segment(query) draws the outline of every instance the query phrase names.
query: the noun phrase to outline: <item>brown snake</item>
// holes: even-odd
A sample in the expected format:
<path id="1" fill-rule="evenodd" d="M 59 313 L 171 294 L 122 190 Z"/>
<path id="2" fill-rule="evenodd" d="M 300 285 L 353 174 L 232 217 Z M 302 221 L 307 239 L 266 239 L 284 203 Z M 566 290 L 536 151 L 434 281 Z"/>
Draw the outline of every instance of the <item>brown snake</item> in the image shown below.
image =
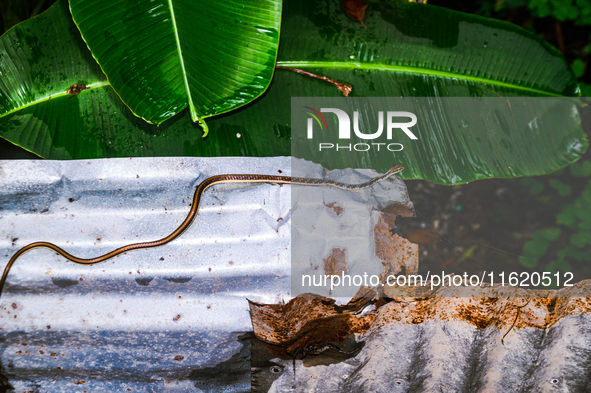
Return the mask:
<path id="1" fill-rule="evenodd" d="M 212 176 L 206 179 L 198 185 L 195 191 L 190 211 L 181 225 L 169 235 L 158 240 L 127 245 L 100 256 L 87 259 L 77 257 L 70 254 L 55 244 L 48 242 L 37 242 L 26 245 L 17 251 L 9 261 L 4 270 L 0 283 L 0 296 L 1 296 L 9 271 L 17 259 L 26 252 L 36 248 L 47 248 L 56 252 L 72 262 L 80 264 L 93 264 L 105 261 L 123 253 L 133 250 L 161 246 L 179 237 L 192 223 L 198 212 L 202 195 L 206 189 L 216 184 L 229 183 L 265 183 L 316 186 L 330 186 L 347 190 L 356 190 L 365 189 L 402 171 L 404 167 L 399 165 L 395 165 L 385 174 L 374 178 L 364 183 L 354 185 L 326 179 L 318 179 L 281 176 L 259 175 L 244 175 L 236 174 Z"/>

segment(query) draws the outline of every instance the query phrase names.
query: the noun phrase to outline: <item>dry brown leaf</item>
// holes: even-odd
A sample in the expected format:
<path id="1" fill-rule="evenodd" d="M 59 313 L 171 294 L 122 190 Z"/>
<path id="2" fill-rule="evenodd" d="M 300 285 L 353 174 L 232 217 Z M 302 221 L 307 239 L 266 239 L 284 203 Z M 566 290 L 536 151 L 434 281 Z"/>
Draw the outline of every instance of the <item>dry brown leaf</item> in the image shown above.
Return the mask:
<path id="1" fill-rule="evenodd" d="M 352 85 L 347 84 L 343 82 L 337 81 L 329 78 L 325 76 L 318 75 L 299 69 L 289 67 L 281 66 L 276 66 L 276 69 L 280 69 L 292 71 L 302 75 L 325 81 L 332 84 L 347 98 L 352 90 Z"/>
<path id="2" fill-rule="evenodd" d="M 304 356 L 316 349 L 331 345 L 338 347 L 339 344 L 351 339 L 353 334 L 363 332 L 368 329 L 375 318 L 375 314 L 370 314 L 358 317 L 347 312 L 348 306 L 337 306 L 333 299 L 311 294 L 302 294 L 285 304 L 262 304 L 250 301 L 250 312 L 255 336 L 265 342 L 283 347 L 288 354 L 295 357 L 299 354 Z"/>
<path id="3" fill-rule="evenodd" d="M 366 10 L 369 4 L 361 0 L 344 0 L 342 4 L 343 9 L 347 14 L 348 16 L 357 21 L 361 22 L 361 23 L 366 29 L 367 27 L 363 22 Z"/>

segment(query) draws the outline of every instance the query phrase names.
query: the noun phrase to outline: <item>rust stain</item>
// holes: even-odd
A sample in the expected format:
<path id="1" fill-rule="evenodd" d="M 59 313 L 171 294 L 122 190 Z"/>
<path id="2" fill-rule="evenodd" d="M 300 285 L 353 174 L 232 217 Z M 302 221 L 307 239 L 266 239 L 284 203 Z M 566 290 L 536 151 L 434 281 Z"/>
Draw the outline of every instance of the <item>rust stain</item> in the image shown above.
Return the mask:
<path id="1" fill-rule="evenodd" d="M 325 205 L 330 208 L 335 212 L 337 216 L 341 215 L 344 211 L 344 208 L 339 205 L 335 202 L 332 202 L 328 204 Z"/>
<path id="2" fill-rule="evenodd" d="M 528 290 L 512 287 L 488 286 L 472 289 L 474 296 L 449 296 L 451 292 L 450 288 L 440 288 L 431 293 L 430 297 L 413 298 L 409 297 L 399 297 L 381 307 L 376 323 L 381 324 L 399 323 L 406 324 L 420 324 L 426 321 L 466 321 L 480 330 L 494 325 L 500 329 L 513 329 L 528 328 L 546 329 L 552 326 L 564 317 L 574 315 L 582 315 L 591 313 L 591 297 L 581 296 L 581 294 L 588 294 L 591 289 L 591 280 L 585 280 L 572 287 L 559 290 Z"/>
<path id="3" fill-rule="evenodd" d="M 375 320 L 378 315 L 374 313 L 370 313 L 360 317 L 349 318 L 349 323 L 351 332 L 357 334 L 366 332 L 371 326 Z"/>
<path id="4" fill-rule="evenodd" d="M 418 270 L 418 265 L 419 261 L 418 254 L 418 245 L 412 243 L 391 232 L 392 229 L 396 228 L 395 224 L 391 220 L 393 215 L 387 214 L 382 212 L 374 229 L 375 254 L 382 262 L 384 269 L 381 279 L 385 280 L 388 275 L 396 275 L 401 274 L 406 275 L 415 274 Z"/>
<path id="5" fill-rule="evenodd" d="M 250 312 L 255 336 L 267 345 L 272 352 L 279 356 L 304 357 L 317 354 L 327 347 L 353 349 L 340 352 L 348 356 L 355 352 L 355 335 L 390 324 L 416 325 L 431 321 L 449 322 L 456 321 L 466 322 L 478 329 L 484 329 L 492 326 L 505 336 L 513 330 L 524 328 L 548 329 L 565 316 L 591 314 L 591 297 L 580 296 L 591 291 L 591 280 L 586 280 L 570 288 L 559 290 L 527 290 L 511 287 L 489 286 L 469 288 L 473 296 L 460 297 L 457 288 L 422 288 L 423 292 L 430 291 L 428 296 L 390 298 L 382 296 L 376 300 L 375 289 L 363 287 L 347 305 L 338 306 L 333 299 L 311 294 L 303 294 L 286 303 L 278 304 L 261 304 L 250 301 Z M 359 317 L 353 314 L 363 309 L 372 302 L 376 302 L 376 310 Z"/>
<path id="6" fill-rule="evenodd" d="M 333 248 L 330 254 L 327 258 L 323 259 L 324 265 L 324 271 L 325 275 L 340 275 L 343 273 L 347 274 L 346 252 L 346 248 L 342 249 L 338 248 Z"/>

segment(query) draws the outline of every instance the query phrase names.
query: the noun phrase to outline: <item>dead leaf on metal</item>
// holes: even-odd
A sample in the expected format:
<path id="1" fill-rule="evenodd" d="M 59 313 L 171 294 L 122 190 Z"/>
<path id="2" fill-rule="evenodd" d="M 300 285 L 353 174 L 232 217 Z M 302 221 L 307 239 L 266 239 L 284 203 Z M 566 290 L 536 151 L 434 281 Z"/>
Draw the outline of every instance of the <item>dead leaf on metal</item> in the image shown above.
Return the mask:
<path id="1" fill-rule="evenodd" d="M 355 314 L 360 312 L 373 302 L 377 300 L 378 294 L 375 288 L 361 286 L 355 296 L 349 301 L 345 307 L 351 313 Z"/>
<path id="2" fill-rule="evenodd" d="M 359 21 L 366 29 L 367 27 L 363 22 L 365 15 L 366 10 L 369 4 L 361 0 L 344 0 L 342 4 L 343 9 L 347 14 L 350 17 L 356 21 Z"/>
<path id="3" fill-rule="evenodd" d="M 355 342 L 353 334 L 364 332 L 368 329 L 375 318 L 375 314 L 368 314 L 358 317 L 350 313 L 346 306 L 338 306 L 333 299 L 311 294 L 302 294 L 285 304 L 262 304 L 250 301 L 250 311 L 253 328 L 256 337 L 264 342 L 282 347 L 291 356 L 295 357 L 299 355 L 303 357 L 309 354 L 316 354 L 331 347 L 339 352 L 351 352 L 342 346 Z"/>
<path id="4" fill-rule="evenodd" d="M 389 205 L 382 209 L 382 212 L 386 214 L 393 216 L 395 221 L 396 216 L 409 217 L 413 217 L 414 215 L 411 209 L 408 205 L 400 203 L 395 203 L 390 205 Z"/>
<path id="5" fill-rule="evenodd" d="M 397 217 L 396 223 L 397 229 L 396 233 L 400 236 L 416 244 L 428 244 L 440 242 L 442 240 L 440 235 L 425 222 L 418 218 L 414 217 Z"/>

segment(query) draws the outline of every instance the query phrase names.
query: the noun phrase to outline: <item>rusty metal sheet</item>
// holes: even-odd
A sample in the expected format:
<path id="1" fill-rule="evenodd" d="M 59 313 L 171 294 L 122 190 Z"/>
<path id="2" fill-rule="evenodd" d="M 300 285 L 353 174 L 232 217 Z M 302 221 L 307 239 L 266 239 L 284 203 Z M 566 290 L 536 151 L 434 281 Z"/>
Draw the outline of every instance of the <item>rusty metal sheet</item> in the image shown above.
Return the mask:
<path id="1" fill-rule="evenodd" d="M 357 343 L 363 348 L 357 353 L 339 358 L 328 345 L 323 352 L 295 360 L 276 353 L 268 353 L 267 357 L 276 371 L 272 380 L 268 377 L 264 391 L 273 392 L 297 391 L 352 392 L 568 392 L 582 393 L 591 391 L 591 298 L 576 296 L 591 286 L 590 280 L 577 284 L 578 288 L 541 291 L 528 298 L 525 290 L 517 288 L 490 287 L 477 289 L 476 297 L 454 297 L 449 288 L 440 288 L 429 298 L 423 298 L 389 301 L 374 312 L 375 320 L 366 331 L 357 335 Z M 257 375 L 258 380 L 264 380 L 263 375 Z M 259 369 L 257 373 L 262 374 L 267 370 Z M 257 346 L 253 350 L 265 351 Z"/>

